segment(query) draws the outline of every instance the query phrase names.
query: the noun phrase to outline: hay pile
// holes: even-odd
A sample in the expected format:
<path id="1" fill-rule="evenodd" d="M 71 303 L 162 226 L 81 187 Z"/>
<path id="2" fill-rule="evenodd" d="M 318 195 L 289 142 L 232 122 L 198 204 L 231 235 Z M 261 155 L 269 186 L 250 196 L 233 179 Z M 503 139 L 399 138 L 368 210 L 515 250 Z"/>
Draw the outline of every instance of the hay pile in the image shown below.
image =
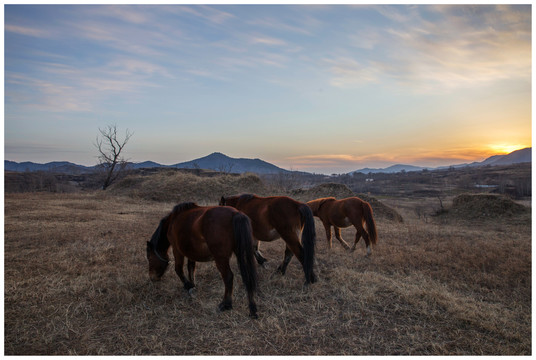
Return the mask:
<path id="1" fill-rule="evenodd" d="M 511 218 L 516 216 L 530 214 L 530 209 L 513 201 L 505 196 L 489 194 L 462 194 L 453 199 L 452 207 L 449 209 L 448 214 L 452 217 L 463 219 L 494 219 L 503 217 L 507 217 Z"/>
<path id="2" fill-rule="evenodd" d="M 356 196 L 347 186 L 343 184 L 331 183 L 326 183 L 315 186 L 309 189 L 295 189 L 291 191 L 289 196 L 299 201 L 305 202 L 319 198 L 328 197 L 334 197 L 340 199 Z"/>
<path id="3" fill-rule="evenodd" d="M 196 202 L 201 205 L 216 205 L 222 196 L 240 193 L 255 193 L 261 195 L 265 194 L 267 190 L 265 185 L 257 175 L 249 173 L 238 176 L 226 175 L 205 177 L 187 173 L 175 172 L 161 172 L 149 176 L 137 175 L 130 175 L 110 187 L 110 192 L 117 195 L 147 200 L 158 201 L 163 201 L 175 203 L 190 201 Z"/>
<path id="4" fill-rule="evenodd" d="M 306 190 L 300 189 L 292 190 L 290 196 L 297 200 L 305 202 L 319 198 L 326 197 L 334 197 L 337 199 L 341 199 L 356 196 L 369 203 L 372 207 L 375 218 L 381 218 L 392 221 L 399 222 L 403 222 L 403 218 L 396 210 L 382 203 L 375 198 L 362 194 L 354 194 L 345 184 L 329 183 L 325 183 Z"/>

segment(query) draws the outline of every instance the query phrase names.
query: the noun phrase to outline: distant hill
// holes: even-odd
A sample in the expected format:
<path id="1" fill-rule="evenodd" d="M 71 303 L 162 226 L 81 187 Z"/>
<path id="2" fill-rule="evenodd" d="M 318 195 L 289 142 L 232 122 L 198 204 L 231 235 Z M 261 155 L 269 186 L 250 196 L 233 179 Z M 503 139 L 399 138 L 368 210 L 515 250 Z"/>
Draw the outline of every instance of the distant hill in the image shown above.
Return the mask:
<path id="1" fill-rule="evenodd" d="M 362 173 L 366 174 L 371 173 L 395 173 L 403 171 L 409 172 L 412 171 L 420 171 L 424 169 L 429 169 L 425 167 L 424 167 L 409 165 L 397 164 L 386 168 L 365 168 L 354 171 L 350 173 Z"/>
<path id="2" fill-rule="evenodd" d="M 366 174 L 371 173 L 395 173 L 403 171 L 409 172 L 410 171 L 420 171 L 424 169 L 432 170 L 443 169 L 451 167 L 455 168 L 469 166 L 473 167 L 480 166 L 487 166 L 508 165 L 527 162 L 531 162 L 531 152 L 532 148 L 527 148 L 523 149 L 520 149 L 506 155 L 495 155 L 488 158 L 481 162 L 477 162 L 438 167 L 438 168 L 423 167 L 408 165 L 397 164 L 386 168 L 366 168 L 353 171 L 348 174 L 358 173 L 362 173 Z"/>
<path id="3" fill-rule="evenodd" d="M 518 163 L 531 162 L 531 152 L 532 148 L 526 148 L 519 150 L 515 151 L 506 155 L 499 155 L 493 156 L 487 159 L 480 163 L 480 165 L 493 165 L 491 166 L 500 165 L 507 165 L 514 164 Z"/>
<path id="4" fill-rule="evenodd" d="M 139 163 L 129 163 L 129 168 L 133 169 L 165 167 L 191 169 L 205 169 L 231 173 L 243 173 L 250 172 L 260 174 L 270 174 L 289 173 L 291 172 L 259 159 L 233 158 L 221 153 L 216 152 L 207 156 L 197 159 L 172 165 L 164 165 L 151 161 L 147 161 Z M 67 162 L 52 162 L 44 164 L 29 162 L 16 163 L 5 159 L 3 168 L 7 171 L 24 172 L 47 171 L 70 174 L 77 174 L 90 172 L 94 171 L 95 167 L 88 167 Z"/>
<path id="5" fill-rule="evenodd" d="M 45 164 L 41 164 L 30 162 L 25 162 L 19 163 L 7 160 L 4 160 L 4 170 L 8 171 L 23 172 L 48 171 L 52 172 L 74 174 L 87 173 L 93 171 L 95 167 L 88 167 L 68 162 L 50 162 Z"/>
<path id="6" fill-rule="evenodd" d="M 131 163 L 130 162 L 129 167 L 133 169 L 150 168 L 165 167 L 169 167 L 152 161 L 144 161 L 146 162 L 135 163 Z"/>
<path id="7" fill-rule="evenodd" d="M 169 167 L 193 169 L 198 168 L 233 173 L 241 173 L 250 172 L 260 174 L 269 174 L 288 173 L 289 171 L 276 166 L 260 159 L 232 158 L 224 154 L 216 152 L 207 156 L 197 159 L 172 165 Z"/>

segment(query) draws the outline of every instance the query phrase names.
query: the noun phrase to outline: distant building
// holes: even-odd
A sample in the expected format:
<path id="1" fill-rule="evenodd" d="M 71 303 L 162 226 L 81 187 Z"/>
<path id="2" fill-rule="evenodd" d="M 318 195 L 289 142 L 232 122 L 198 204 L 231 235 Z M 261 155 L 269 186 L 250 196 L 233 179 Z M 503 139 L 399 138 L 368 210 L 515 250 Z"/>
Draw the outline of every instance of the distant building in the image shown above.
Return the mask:
<path id="1" fill-rule="evenodd" d="M 366 178 L 365 181 L 368 182 L 372 182 L 375 180 L 372 178 Z"/>

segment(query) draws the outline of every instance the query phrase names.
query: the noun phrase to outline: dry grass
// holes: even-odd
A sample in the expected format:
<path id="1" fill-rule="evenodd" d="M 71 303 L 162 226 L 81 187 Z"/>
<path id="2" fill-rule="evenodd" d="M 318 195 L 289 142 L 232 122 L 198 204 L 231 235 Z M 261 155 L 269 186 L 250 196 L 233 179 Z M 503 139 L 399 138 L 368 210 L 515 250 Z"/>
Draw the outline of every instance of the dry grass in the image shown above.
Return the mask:
<path id="1" fill-rule="evenodd" d="M 235 260 L 232 265 L 235 276 L 234 309 L 220 314 L 216 309 L 223 294 L 223 285 L 213 263 L 199 264 L 196 295 L 192 299 L 182 288 L 171 266 L 161 282 L 154 284 L 149 281 L 145 256 L 145 244 L 161 218 L 172 208 L 173 204 L 97 192 L 88 194 L 6 194 L 5 202 L 5 355 L 183 355 L 360 355 L 364 354 L 465 355 L 531 355 L 531 224 L 512 226 L 500 220 L 482 225 L 424 222 L 408 216 L 403 223 L 378 219 L 379 242 L 371 258 L 366 259 L 363 243 L 355 253 L 346 253 L 335 240 L 332 251 L 328 251 L 322 226 L 317 222 L 318 243 L 316 271 L 320 280 L 308 289 L 303 288 L 303 271 L 294 258 L 285 276 L 273 275 L 283 256 L 284 242 L 262 243 L 262 251 L 269 261 L 266 269 L 259 268 L 258 320 L 248 319 L 247 301 Z M 342 234 L 349 242 L 353 237 L 353 231 L 345 229 Z"/>

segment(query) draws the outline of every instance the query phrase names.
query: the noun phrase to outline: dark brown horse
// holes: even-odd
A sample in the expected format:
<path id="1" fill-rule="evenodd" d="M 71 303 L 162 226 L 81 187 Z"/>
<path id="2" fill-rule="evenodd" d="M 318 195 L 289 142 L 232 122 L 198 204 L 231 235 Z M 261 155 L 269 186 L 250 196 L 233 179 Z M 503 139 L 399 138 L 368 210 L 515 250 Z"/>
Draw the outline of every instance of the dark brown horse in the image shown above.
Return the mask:
<path id="1" fill-rule="evenodd" d="M 286 242 L 286 248 L 283 263 L 277 268 L 283 275 L 294 254 L 301 263 L 305 274 L 306 284 L 314 283 L 316 279 L 313 269 L 316 234 L 313 214 L 307 205 L 284 196 L 262 197 L 249 194 L 239 195 L 221 198 L 220 205 L 230 205 L 243 212 L 251 219 L 254 238 L 258 241 L 271 241 L 281 238 Z M 259 264 L 263 264 L 266 260 L 259 251 L 257 241 L 255 255 Z M 301 244 L 299 237 L 301 231 Z"/>
<path id="2" fill-rule="evenodd" d="M 375 221 L 374 221 L 372 209 L 369 203 L 357 197 L 352 197 L 340 200 L 331 197 L 314 200 L 307 202 L 314 215 L 320 218 L 325 228 L 329 248 L 331 249 L 332 245 L 332 239 L 331 226 L 333 226 L 335 231 L 335 235 L 343 247 L 350 249 L 349 245 L 344 241 L 341 235 L 341 229 L 353 225 L 356 229 L 355 241 L 351 251 L 355 251 L 358 242 L 362 236 L 366 244 L 367 256 L 371 255 L 371 249 L 370 244 L 376 245 L 377 241 L 377 235 Z M 366 224 L 366 232 L 363 225 Z"/>
<path id="3" fill-rule="evenodd" d="M 231 207 L 202 207 L 192 203 L 183 203 L 174 207 L 170 214 L 163 218 L 147 245 L 147 258 L 149 262 L 149 274 L 153 281 L 160 279 L 166 270 L 169 262 L 168 249 L 172 246 L 175 262 L 175 271 L 189 292 L 196 286 L 194 281 L 196 262 L 202 262 L 215 261 L 217 267 L 221 274 L 225 287 L 223 300 L 219 305 L 219 311 L 232 309 L 233 276 L 229 261 L 234 252 L 236 256 L 242 278 L 248 295 L 250 316 L 257 319 L 257 311 L 254 299 L 257 283 L 256 263 L 255 265 L 251 223 L 247 216 Z M 188 280 L 183 273 L 184 258 L 188 258 Z"/>

